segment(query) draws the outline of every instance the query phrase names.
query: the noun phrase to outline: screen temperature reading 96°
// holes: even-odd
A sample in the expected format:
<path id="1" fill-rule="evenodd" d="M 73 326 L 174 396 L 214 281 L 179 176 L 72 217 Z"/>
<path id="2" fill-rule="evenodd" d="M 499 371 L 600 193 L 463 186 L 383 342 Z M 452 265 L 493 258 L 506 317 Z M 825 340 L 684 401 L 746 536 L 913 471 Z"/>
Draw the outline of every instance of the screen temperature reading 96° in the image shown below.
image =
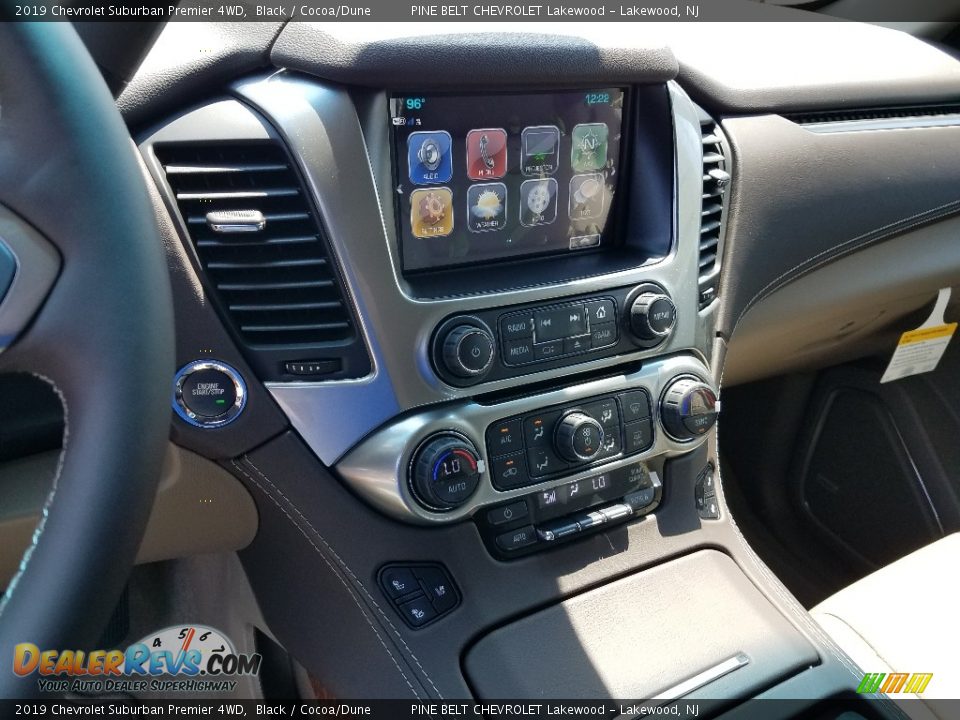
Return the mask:
<path id="1" fill-rule="evenodd" d="M 544 254 L 581 253 L 597 249 L 609 242 L 610 222 L 619 184 L 625 91 L 617 88 L 546 94 L 506 94 L 479 96 L 409 94 L 394 96 L 390 103 L 399 230 L 405 271 L 418 271 Z"/>

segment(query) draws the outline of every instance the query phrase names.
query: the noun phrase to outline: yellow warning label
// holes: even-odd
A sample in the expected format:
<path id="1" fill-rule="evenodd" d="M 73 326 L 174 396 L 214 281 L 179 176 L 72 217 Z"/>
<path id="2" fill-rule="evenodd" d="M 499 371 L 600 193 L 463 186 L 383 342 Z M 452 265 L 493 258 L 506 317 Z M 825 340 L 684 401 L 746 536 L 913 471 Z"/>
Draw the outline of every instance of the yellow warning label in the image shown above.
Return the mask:
<path id="1" fill-rule="evenodd" d="M 904 333 L 897 344 L 901 346 L 914 343 L 952 337 L 957 327 L 958 323 L 950 323 L 948 324 L 925 328 L 921 328 Z"/>

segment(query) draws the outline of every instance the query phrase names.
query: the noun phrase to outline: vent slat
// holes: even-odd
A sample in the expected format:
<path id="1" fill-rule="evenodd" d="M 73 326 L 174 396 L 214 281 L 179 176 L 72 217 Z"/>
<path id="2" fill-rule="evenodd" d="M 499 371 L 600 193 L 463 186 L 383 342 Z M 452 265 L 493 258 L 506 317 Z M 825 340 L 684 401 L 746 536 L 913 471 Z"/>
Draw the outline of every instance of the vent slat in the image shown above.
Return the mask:
<path id="1" fill-rule="evenodd" d="M 719 130 L 712 120 L 706 119 L 701 121 L 701 127 L 703 151 L 703 165 L 700 237 L 698 249 L 698 267 L 700 300 L 698 305 L 701 309 L 706 307 L 716 299 L 718 259 L 720 247 L 720 231 L 723 220 L 723 196 L 729 184 L 729 176 L 726 169 L 727 165 Z"/>
<path id="2" fill-rule="evenodd" d="M 273 140 L 260 142 L 159 144 L 153 148 L 163 168 L 202 265 L 220 301 L 220 307 L 246 345 L 264 348 L 343 346 L 343 341 L 355 339 L 356 332 L 339 282 L 334 275 L 326 243 L 295 168 L 281 145 Z M 255 232 L 226 234 L 208 226 L 207 217 L 210 212 L 260 212 L 264 225 Z"/>

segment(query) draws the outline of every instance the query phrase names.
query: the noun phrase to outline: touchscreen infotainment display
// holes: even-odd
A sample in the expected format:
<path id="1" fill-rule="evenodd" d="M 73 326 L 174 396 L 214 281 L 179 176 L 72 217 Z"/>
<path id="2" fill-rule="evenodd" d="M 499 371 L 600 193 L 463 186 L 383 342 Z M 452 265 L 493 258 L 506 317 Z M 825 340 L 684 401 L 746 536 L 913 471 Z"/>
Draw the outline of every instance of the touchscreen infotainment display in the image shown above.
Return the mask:
<path id="1" fill-rule="evenodd" d="M 405 271 L 436 269 L 548 253 L 584 253 L 607 245 L 621 158 L 621 135 L 625 92 L 619 88 L 544 94 L 503 94 L 480 96 L 405 94 L 392 97 L 390 102 L 399 229 Z"/>

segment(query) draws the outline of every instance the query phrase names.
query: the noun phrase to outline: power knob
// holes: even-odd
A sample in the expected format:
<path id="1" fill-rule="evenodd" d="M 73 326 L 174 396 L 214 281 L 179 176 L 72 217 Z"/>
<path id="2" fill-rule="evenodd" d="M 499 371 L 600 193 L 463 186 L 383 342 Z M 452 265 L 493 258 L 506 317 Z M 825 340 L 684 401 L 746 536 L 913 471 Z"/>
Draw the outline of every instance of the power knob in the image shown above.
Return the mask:
<path id="1" fill-rule="evenodd" d="M 558 423 L 555 433 L 555 445 L 558 453 L 567 460 L 573 462 L 583 462 L 591 460 L 600 452 L 604 442 L 604 432 L 602 426 L 594 419 L 585 413 L 577 412 L 571 412 Z"/>
<path id="2" fill-rule="evenodd" d="M 642 292 L 634 301 L 630 310 L 630 327 L 633 334 L 642 341 L 658 343 L 663 341 L 671 332 L 676 322 L 676 308 L 670 297 L 663 293 L 651 292 Z"/>
<path id="3" fill-rule="evenodd" d="M 493 362 L 495 351 L 495 341 L 491 332 L 487 329 L 473 325 L 461 324 L 450 329 L 442 339 L 441 357 L 444 368 L 451 374 L 460 378 L 477 378 L 487 373 Z"/>
<path id="4" fill-rule="evenodd" d="M 682 442 L 688 442 L 704 435 L 714 426 L 719 410 L 719 403 L 713 389 L 705 383 L 692 377 L 673 379 L 663 394 L 660 406 L 661 422 L 666 433 L 675 440 Z"/>

